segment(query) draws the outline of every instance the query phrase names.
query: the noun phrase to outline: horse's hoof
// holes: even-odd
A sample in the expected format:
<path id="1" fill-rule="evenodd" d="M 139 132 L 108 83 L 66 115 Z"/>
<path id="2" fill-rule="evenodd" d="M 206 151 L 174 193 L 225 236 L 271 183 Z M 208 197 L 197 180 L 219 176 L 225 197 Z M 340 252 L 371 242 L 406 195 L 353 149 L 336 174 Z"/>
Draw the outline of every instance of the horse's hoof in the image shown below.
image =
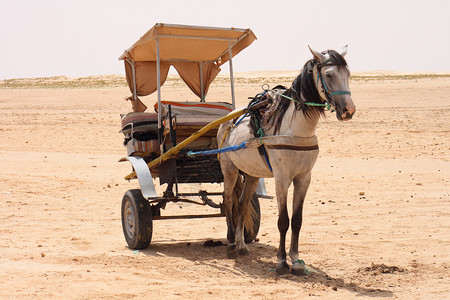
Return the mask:
<path id="1" fill-rule="evenodd" d="M 230 258 L 236 258 L 238 254 L 236 246 L 236 244 L 228 244 L 227 247 L 227 257 Z"/>
<path id="2" fill-rule="evenodd" d="M 292 268 L 291 270 L 293 272 L 291 273 L 297 276 L 304 276 L 309 274 L 307 272 L 301 265 L 300 268 L 294 268 L 296 269 Z"/>
<path id="3" fill-rule="evenodd" d="M 238 255 L 237 251 L 227 251 L 227 258 L 232 259 L 234 259 L 238 257 Z"/>
<path id="4" fill-rule="evenodd" d="M 238 254 L 242 256 L 250 255 L 249 254 L 250 252 L 248 248 L 241 248 L 238 250 Z"/>
<path id="5" fill-rule="evenodd" d="M 291 268 L 292 274 L 299 276 L 304 276 L 309 274 L 308 270 L 306 269 L 305 264 L 303 260 L 299 260 L 297 261 L 293 261 L 292 266 L 292 270 Z"/>
<path id="6" fill-rule="evenodd" d="M 283 263 L 279 263 L 276 268 L 276 271 L 278 275 L 283 275 L 288 274 L 290 273 L 290 269 L 288 264 L 285 262 L 281 262 Z"/>

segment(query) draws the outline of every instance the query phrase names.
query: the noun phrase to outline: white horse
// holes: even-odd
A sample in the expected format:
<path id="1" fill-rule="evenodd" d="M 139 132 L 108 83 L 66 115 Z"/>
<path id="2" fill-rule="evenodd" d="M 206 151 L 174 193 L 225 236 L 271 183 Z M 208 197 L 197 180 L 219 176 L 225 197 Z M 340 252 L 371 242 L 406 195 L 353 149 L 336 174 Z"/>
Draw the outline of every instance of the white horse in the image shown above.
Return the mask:
<path id="1" fill-rule="evenodd" d="M 350 120 L 356 109 L 349 90 L 349 80 L 350 74 L 344 57 L 347 51 L 346 45 L 341 53 L 331 50 L 320 52 L 310 49 L 314 57 L 305 64 L 300 74 L 293 82 L 291 88 L 283 90 L 270 90 L 263 97 L 272 100 L 266 112 L 259 114 L 264 134 L 262 140 L 264 151 L 255 147 L 251 147 L 233 152 L 227 152 L 220 155 L 220 163 L 224 178 L 224 206 L 228 229 L 227 237 L 229 242 L 227 250 L 229 256 L 234 257 L 239 254 L 243 255 L 250 253 L 244 239 L 244 222 L 250 211 L 249 206 L 250 200 L 258 186 L 259 178 L 274 178 L 278 208 L 278 227 L 280 234 L 280 240 L 278 252 L 278 263 L 276 269 L 279 274 L 289 273 L 290 269 L 286 261 L 285 238 L 290 223 L 287 208 L 287 196 L 289 186 L 294 183 L 292 222 L 292 235 L 289 254 L 292 262 L 292 273 L 298 275 L 306 274 L 303 261 L 298 260 L 298 242 L 302 219 L 303 204 L 311 179 L 311 172 L 319 153 L 315 132 L 319 119 L 324 113 L 324 106 L 329 105 L 335 110 L 339 120 Z M 251 128 L 251 118 L 244 118 L 237 124 L 233 121 L 222 124 L 217 135 L 218 141 L 222 141 L 221 147 L 238 145 L 255 137 L 256 128 Z M 240 172 L 244 177 L 244 186 L 239 198 L 232 193 L 239 181 Z M 233 217 L 233 211 L 238 214 Z"/>

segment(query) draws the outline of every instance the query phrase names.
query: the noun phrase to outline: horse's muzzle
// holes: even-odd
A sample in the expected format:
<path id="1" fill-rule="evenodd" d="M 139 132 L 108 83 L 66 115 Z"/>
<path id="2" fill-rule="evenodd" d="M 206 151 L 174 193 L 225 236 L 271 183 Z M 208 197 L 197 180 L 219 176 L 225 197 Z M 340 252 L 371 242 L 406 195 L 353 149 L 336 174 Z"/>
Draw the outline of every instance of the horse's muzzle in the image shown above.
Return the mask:
<path id="1" fill-rule="evenodd" d="M 347 121 L 351 119 L 356 111 L 356 108 L 350 96 L 346 100 L 346 105 L 344 109 L 343 110 L 343 114 L 342 112 L 341 117 L 343 121 Z"/>

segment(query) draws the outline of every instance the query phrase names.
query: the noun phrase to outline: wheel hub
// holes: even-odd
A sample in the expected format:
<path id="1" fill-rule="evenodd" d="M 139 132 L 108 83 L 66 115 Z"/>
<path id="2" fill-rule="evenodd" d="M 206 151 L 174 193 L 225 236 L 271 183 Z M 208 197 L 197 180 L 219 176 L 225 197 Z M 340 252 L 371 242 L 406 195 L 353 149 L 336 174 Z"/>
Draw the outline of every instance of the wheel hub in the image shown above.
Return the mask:
<path id="1" fill-rule="evenodd" d="M 126 220 L 125 224 L 126 230 L 127 235 L 131 238 L 133 238 L 134 237 L 136 228 L 135 227 L 135 212 L 131 204 L 128 202 L 125 208 L 125 212 Z"/>

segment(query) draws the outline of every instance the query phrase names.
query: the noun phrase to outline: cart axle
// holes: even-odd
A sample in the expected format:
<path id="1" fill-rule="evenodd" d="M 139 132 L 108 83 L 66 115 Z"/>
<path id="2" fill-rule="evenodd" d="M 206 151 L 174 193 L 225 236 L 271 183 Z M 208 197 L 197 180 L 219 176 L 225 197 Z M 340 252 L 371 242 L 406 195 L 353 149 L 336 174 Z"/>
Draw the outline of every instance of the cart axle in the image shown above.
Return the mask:
<path id="1" fill-rule="evenodd" d="M 206 218 L 225 217 L 225 214 L 221 213 L 217 213 L 219 214 L 212 214 L 194 215 L 187 215 L 169 216 L 155 216 L 154 215 L 153 220 L 159 220 L 178 219 L 187 219 Z"/>

